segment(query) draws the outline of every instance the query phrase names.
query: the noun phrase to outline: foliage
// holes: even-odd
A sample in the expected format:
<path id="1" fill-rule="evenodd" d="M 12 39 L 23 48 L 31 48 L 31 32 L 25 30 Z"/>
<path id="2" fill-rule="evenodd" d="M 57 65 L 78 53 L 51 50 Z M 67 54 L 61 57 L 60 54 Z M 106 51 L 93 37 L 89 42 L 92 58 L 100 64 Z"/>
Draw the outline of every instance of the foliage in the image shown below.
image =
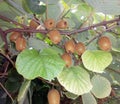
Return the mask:
<path id="1" fill-rule="evenodd" d="M 61 103 L 68 104 L 94 104 L 101 103 L 107 104 L 111 101 L 111 104 L 118 104 L 120 97 L 120 33 L 120 22 L 119 13 L 120 15 L 119 6 L 119 0 L 111 1 L 107 0 L 102 1 L 100 0 L 49 0 L 1 0 L 0 3 L 0 88 L 9 96 L 6 99 L 6 103 L 21 104 L 47 104 L 47 94 L 50 89 L 53 88 L 57 89 L 61 95 Z M 68 22 L 68 27 L 64 29 L 60 29 L 55 26 L 52 29 L 58 31 L 60 32 L 61 36 L 60 42 L 56 44 L 51 41 L 49 34 L 50 29 L 46 29 L 44 25 L 44 20 L 51 18 L 55 20 L 55 24 L 62 20 L 66 21 L 64 25 Z M 19 51 L 16 50 L 16 41 L 12 42 L 9 38 L 13 31 L 19 32 L 21 34 L 21 38 L 24 38 L 27 45 L 28 46 L 24 46 L 25 50 Z M 111 43 L 111 49 L 108 51 L 104 51 L 99 48 L 98 39 L 102 36 L 106 36 L 110 39 Z M 82 55 L 78 55 L 74 48 L 77 42 L 82 42 L 85 46 L 85 51 Z M 68 67 L 64 61 L 61 56 L 67 52 L 72 60 L 72 64 Z M 72 53 L 65 50 L 65 42 L 72 39 L 76 43 L 72 46 L 68 47 L 73 50 Z M 29 26 L 30 20 L 34 20 L 38 26 L 36 29 Z"/>

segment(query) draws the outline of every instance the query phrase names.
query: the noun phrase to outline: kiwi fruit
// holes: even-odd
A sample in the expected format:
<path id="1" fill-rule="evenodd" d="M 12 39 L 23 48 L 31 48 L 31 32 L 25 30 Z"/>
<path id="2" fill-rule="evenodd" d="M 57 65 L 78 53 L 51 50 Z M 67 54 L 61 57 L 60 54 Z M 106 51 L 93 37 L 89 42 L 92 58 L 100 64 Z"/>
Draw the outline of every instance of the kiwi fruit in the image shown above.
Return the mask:
<path id="1" fill-rule="evenodd" d="M 48 99 L 48 103 L 51 104 L 60 104 L 60 95 L 58 91 L 59 90 L 54 89 L 50 89 L 52 90 L 49 90 L 47 97 Z"/>
<path id="2" fill-rule="evenodd" d="M 55 27 L 55 23 L 54 19 L 48 19 L 44 21 L 44 25 L 46 29 L 50 30 L 54 28 Z"/>
<path id="3" fill-rule="evenodd" d="M 68 26 L 68 22 L 65 20 L 61 20 L 57 22 L 56 27 L 57 28 L 62 29 L 66 29 Z"/>
<path id="4" fill-rule="evenodd" d="M 59 31 L 57 30 L 53 30 L 49 31 L 48 35 L 50 39 L 54 44 L 58 44 L 61 40 L 62 38 Z"/>
<path id="5" fill-rule="evenodd" d="M 69 53 L 65 53 L 61 56 L 62 58 L 65 62 L 66 63 L 66 67 L 70 67 L 72 64 L 72 59 Z"/>
<path id="6" fill-rule="evenodd" d="M 29 24 L 30 28 L 35 29 L 41 24 L 37 23 L 34 19 L 32 19 Z"/>
<path id="7" fill-rule="evenodd" d="M 85 45 L 81 42 L 79 42 L 75 44 L 75 51 L 78 55 L 82 55 L 85 51 L 86 49 Z"/>
<path id="8" fill-rule="evenodd" d="M 22 36 L 21 33 L 17 32 L 12 32 L 10 36 L 10 41 L 12 42 L 16 42 L 16 39 L 21 36 Z"/>
<path id="9" fill-rule="evenodd" d="M 23 51 L 26 47 L 27 46 L 26 41 L 23 37 L 18 37 L 20 38 L 17 38 L 15 45 L 16 46 L 16 50 L 19 51 Z"/>
<path id="10" fill-rule="evenodd" d="M 65 42 L 65 49 L 67 53 L 74 53 L 75 51 L 75 42 L 73 40 L 69 40 Z"/>
<path id="11" fill-rule="evenodd" d="M 110 37 L 105 36 L 101 36 L 98 40 L 98 44 L 100 49 L 104 51 L 110 51 L 111 47 L 112 47 L 111 42 L 109 38 Z"/>

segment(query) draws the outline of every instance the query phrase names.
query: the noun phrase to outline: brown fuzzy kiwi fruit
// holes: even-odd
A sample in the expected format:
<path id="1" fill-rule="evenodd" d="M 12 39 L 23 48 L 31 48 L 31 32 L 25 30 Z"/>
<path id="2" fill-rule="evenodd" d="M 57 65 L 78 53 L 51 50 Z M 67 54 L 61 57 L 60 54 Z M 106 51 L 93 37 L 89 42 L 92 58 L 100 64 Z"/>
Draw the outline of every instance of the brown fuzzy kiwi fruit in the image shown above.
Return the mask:
<path id="1" fill-rule="evenodd" d="M 60 104 L 60 95 L 58 91 L 59 90 L 53 89 L 51 89 L 48 93 L 47 97 L 48 99 L 48 103 L 51 104 Z"/>
<path id="2" fill-rule="evenodd" d="M 65 20 L 61 20 L 57 22 L 59 23 L 56 24 L 56 28 L 62 29 L 66 29 L 68 26 L 68 22 Z"/>
<path id="3" fill-rule="evenodd" d="M 19 37 L 19 39 L 18 37 L 15 44 L 16 46 L 16 50 L 19 51 L 23 51 L 26 47 L 27 46 L 26 41 L 23 37 Z"/>
<path id="4" fill-rule="evenodd" d="M 17 32 L 12 32 L 12 34 L 10 36 L 10 41 L 12 42 L 16 42 L 16 40 L 17 38 L 22 36 L 21 33 Z"/>
<path id="5" fill-rule="evenodd" d="M 37 23 L 34 19 L 32 19 L 29 24 L 30 28 L 35 29 L 41 24 Z"/>
<path id="6" fill-rule="evenodd" d="M 51 30 L 48 34 L 50 39 L 54 44 L 58 44 L 61 40 L 62 38 L 59 31 L 57 30 Z"/>
<path id="7" fill-rule="evenodd" d="M 66 63 L 66 67 L 70 67 L 72 64 L 72 59 L 70 55 L 71 54 L 65 53 L 61 56 L 62 58 L 65 62 Z"/>
<path id="8" fill-rule="evenodd" d="M 111 42 L 109 38 L 110 37 L 105 36 L 101 36 L 98 40 L 98 44 L 100 49 L 104 51 L 110 51 L 110 50 L 112 46 L 111 47 Z"/>
<path id="9" fill-rule="evenodd" d="M 54 28 L 55 27 L 55 23 L 54 19 L 48 19 L 44 21 L 44 25 L 46 29 L 50 30 Z"/>
<path id="10" fill-rule="evenodd" d="M 73 40 L 69 40 L 65 42 L 65 49 L 67 53 L 74 53 L 75 51 L 75 42 Z"/>
<path id="11" fill-rule="evenodd" d="M 86 49 L 85 45 L 81 42 L 80 42 L 76 44 L 75 47 L 75 51 L 78 55 L 82 55 L 85 51 Z"/>

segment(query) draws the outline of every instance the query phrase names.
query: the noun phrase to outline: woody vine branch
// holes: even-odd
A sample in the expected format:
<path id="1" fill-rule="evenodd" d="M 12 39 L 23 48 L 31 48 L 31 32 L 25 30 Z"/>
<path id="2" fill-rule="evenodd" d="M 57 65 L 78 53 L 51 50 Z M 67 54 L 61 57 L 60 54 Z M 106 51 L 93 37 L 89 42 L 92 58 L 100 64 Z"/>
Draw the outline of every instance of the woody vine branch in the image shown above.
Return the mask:
<path id="1" fill-rule="evenodd" d="M 35 33 L 40 33 L 44 34 L 48 33 L 48 30 L 40 30 L 32 29 L 28 26 L 17 22 L 4 16 L 0 15 L 0 19 L 15 25 L 22 27 L 23 28 L 11 28 L 6 30 L 2 30 L 2 28 L 0 28 L 0 34 L 2 38 L 5 43 L 5 49 L 8 49 L 8 45 L 6 37 L 8 33 L 10 33 L 14 31 L 20 32 Z M 99 22 L 101 23 L 94 24 L 90 26 L 84 27 L 79 29 L 69 30 L 59 30 L 61 34 L 66 35 L 72 35 L 77 33 L 81 33 L 85 31 L 93 29 L 97 27 L 104 26 L 106 27 L 106 30 L 104 31 L 109 31 L 113 29 L 113 28 L 115 28 L 115 27 L 116 26 L 119 25 L 120 19 L 120 18 L 115 18 L 115 19 L 107 21 Z M 106 26 L 108 25 L 106 24 L 113 24 L 111 23 L 115 23 L 115 25 L 115 26 L 110 28 Z M 96 37 L 93 37 L 94 40 Z"/>

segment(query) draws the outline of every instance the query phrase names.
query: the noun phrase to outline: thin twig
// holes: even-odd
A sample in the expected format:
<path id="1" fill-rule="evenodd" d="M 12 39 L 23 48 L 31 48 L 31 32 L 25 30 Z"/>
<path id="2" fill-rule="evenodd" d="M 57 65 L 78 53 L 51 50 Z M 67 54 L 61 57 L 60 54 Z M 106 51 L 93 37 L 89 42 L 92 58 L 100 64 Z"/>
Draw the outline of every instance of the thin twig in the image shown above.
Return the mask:
<path id="1" fill-rule="evenodd" d="M 120 71 L 112 69 L 113 68 L 106 68 L 109 70 L 114 72 L 118 74 L 120 74 Z"/>
<path id="2" fill-rule="evenodd" d="M 48 19 L 48 0 L 46 0 L 46 19 Z"/>
<path id="3" fill-rule="evenodd" d="M 103 35 L 104 32 L 112 31 L 110 30 L 114 28 L 117 26 L 113 26 L 111 27 L 106 29 L 105 31 L 99 32 L 95 30 L 95 32 L 98 34 L 92 38 L 93 39 L 88 40 L 86 45 L 90 44 L 90 43 L 102 35 Z"/>
<path id="4" fill-rule="evenodd" d="M 14 100 L 10 94 L 2 84 L 0 81 L 0 85 L 2 88 L 10 98 L 12 101 L 13 103 L 14 101 Z"/>
<path id="5" fill-rule="evenodd" d="M 84 26 L 91 17 L 93 14 L 93 12 L 90 13 L 90 14 L 84 22 L 80 27 L 81 28 Z"/>
<path id="6" fill-rule="evenodd" d="M 0 78 L 4 77 L 4 73 L 6 73 L 8 69 L 9 63 L 9 61 L 6 61 L 3 65 L 4 71 L 2 76 L 0 76 Z M 5 68 L 4 69 L 4 67 L 5 67 Z"/>
<path id="7" fill-rule="evenodd" d="M 41 33 L 45 34 L 49 32 L 46 30 L 40 30 L 32 29 L 28 29 L 16 28 L 12 28 L 10 29 L 5 30 L 6 35 L 7 34 L 10 33 L 14 31 L 19 32 L 23 32 L 36 33 Z"/>
<path id="8" fill-rule="evenodd" d="M 9 58 L 10 57 L 6 55 L 1 52 L 0 51 L 0 55 L 1 55 L 9 61 L 13 66 L 14 68 L 15 66 L 15 65 L 13 61 Z"/>
<path id="9" fill-rule="evenodd" d="M 6 51 L 7 49 L 8 51 L 8 44 L 6 34 L 0 27 L 0 34 L 2 38 L 2 39 L 5 43 L 5 47 L 4 45 Z"/>
<path id="10" fill-rule="evenodd" d="M 0 73 L 0 76 L 4 76 L 2 75 L 7 76 L 8 75 L 7 71 L 6 73 Z"/>
<path id="11" fill-rule="evenodd" d="M 0 15 L 0 19 L 1 19 L 12 24 L 14 24 L 20 26 L 24 28 L 28 28 L 29 27 L 25 25 L 17 22 L 4 16 Z"/>

